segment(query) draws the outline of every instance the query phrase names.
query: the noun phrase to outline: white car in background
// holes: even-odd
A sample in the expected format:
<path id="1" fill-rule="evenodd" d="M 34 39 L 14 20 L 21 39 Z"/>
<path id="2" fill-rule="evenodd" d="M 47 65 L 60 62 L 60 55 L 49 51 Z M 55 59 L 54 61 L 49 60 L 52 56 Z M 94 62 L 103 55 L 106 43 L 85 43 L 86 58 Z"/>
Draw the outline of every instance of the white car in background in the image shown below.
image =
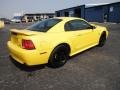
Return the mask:
<path id="1" fill-rule="evenodd" d="M 19 19 L 12 19 L 11 21 L 16 23 L 20 23 L 22 21 Z"/>
<path id="2" fill-rule="evenodd" d="M 22 17 L 23 16 L 17 15 L 15 16 L 11 19 L 12 22 L 17 23 L 21 23 Z"/>

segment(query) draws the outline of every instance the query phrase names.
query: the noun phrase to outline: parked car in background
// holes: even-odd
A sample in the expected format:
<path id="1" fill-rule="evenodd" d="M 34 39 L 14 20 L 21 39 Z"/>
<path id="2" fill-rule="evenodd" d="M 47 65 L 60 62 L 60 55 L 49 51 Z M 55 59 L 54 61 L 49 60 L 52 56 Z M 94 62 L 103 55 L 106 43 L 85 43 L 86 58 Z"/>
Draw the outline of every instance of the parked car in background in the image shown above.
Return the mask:
<path id="1" fill-rule="evenodd" d="M 17 23 L 21 23 L 22 21 L 22 16 L 14 16 L 11 20 L 12 22 Z"/>
<path id="2" fill-rule="evenodd" d="M 95 46 L 99 46 L 101 47 L 104 45 L 108 35 L 108 31 L 107 31 L 106 27 L 104 27 L 88 23 L 88 22 L 83 19 L 79 18 L 67 17 L 55 17 L 57 18 L 43 20 L 43 21 L 38 22 L 35 24 L 31 26 L 26 29 L 21 30 L 13 29 L 11 31 L 11 37 L 10 42 L 9 40 L 7 44 L 10 52 L 11 57 L 18 62 L 22 64 L 25 64 L 29 66 L 43 64 L 47 64 L 52 67 L 54 67 L 54 68 L 63 66 L 67 61 L 69 57 L 74 55 L 85 50 Z"/>
<path id="3" fill-rule="evenodd" d="M 4 24 L 8 24 L 12 23 L 12 21 L 6 18 L 1 18 L 0 20 L 4 22 Z"/>
<path id="4" fill-rule="evenodd" d="M 5 26 L 3 21 L 0 20 L 0 29 L 4 28 L 4 26 Z"/>
<path id="5" fill-rule="evenodd" d="M 15 23 L 20 23 L 22 21 L 19 19 L 12 19 L 11 21 Z"/>

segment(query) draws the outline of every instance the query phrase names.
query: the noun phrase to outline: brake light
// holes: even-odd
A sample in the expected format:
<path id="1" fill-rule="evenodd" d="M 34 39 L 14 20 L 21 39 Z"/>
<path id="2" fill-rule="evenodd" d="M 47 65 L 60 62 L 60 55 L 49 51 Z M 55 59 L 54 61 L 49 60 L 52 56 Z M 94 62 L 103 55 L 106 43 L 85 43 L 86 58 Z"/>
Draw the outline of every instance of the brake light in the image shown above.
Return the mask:
<path id="1" fill-rule="evenodd" d="M 22 48 L 29 50 L 31 50 L 35 49 L 35 47 L 32 41 L 30 40 L 24 40 L 23 38 L 22 43 Z"/>

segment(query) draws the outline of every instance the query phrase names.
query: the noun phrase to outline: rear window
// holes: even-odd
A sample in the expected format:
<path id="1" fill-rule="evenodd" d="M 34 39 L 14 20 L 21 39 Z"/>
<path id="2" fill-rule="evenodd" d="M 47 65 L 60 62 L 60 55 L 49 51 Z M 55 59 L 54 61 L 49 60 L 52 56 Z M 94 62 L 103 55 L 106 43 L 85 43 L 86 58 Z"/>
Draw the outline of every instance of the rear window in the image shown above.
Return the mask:
<path id="1" fill-rule="evenodd" d="M 27 28 L 29 30 L 33 31 L 46 32 L 51 28 L 57 24 L 61 21 L 63 20 L 59 19 L 48 19 L 46 20 L 40 21 Z"/>

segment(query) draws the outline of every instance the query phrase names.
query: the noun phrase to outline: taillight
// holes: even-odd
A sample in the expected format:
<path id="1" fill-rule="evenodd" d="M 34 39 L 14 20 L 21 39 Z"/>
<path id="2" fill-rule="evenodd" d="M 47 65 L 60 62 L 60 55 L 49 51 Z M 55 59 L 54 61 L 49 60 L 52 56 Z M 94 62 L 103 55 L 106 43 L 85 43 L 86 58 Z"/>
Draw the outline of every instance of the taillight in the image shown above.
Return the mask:
<path id="1" fill-rule="evenodd" d="M 26 40 L 22 39 L 22 48 L 29 50 L 31 50 L 35 49 L 35 47 L 32 41 L 30 40 Z"/>

